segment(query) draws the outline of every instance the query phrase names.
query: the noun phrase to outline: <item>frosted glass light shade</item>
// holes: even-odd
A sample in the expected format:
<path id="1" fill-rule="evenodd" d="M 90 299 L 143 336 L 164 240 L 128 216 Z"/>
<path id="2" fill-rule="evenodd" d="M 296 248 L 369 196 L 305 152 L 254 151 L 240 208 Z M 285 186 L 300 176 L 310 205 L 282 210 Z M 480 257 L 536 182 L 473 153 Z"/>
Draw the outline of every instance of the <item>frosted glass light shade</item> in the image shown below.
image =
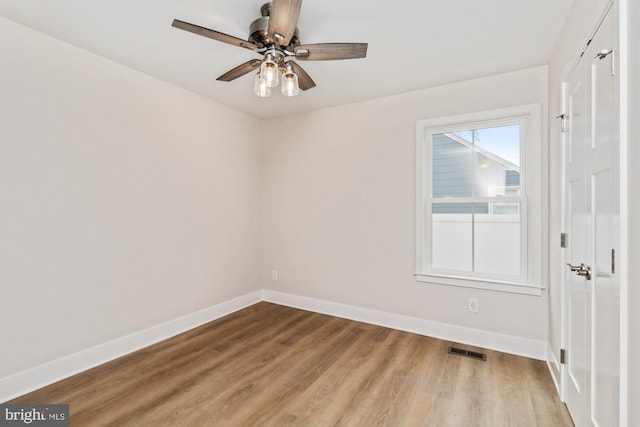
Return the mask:
<path id="1" fill-rule="evenodd" d="M 279 73 L 278 66 L 275 62 L 269 59 L 265 59 L 262 63 L 260 67 L 260 73 L 264 78 L 268 87 L 276 87 L 278 84 L 278 77 Z"/>
<path id="2" fill-rule="evenodd" d="M 254 92 L 256 96 L 263 97 L 267 97 L 271 96 L 272 91 L 270 87 L 268 86 L 265 78 L 261 75 L 263 74 L 259 73 L 255 75 L 254 86 Z"/>
<path id="3" fill-rule="evenodd" d="M 289 97 L 298 95 L 299 91 L 298 77 L 295 73 L 291 71 L 287 71 L 283 76 L 282 86 L 281 91 L 283 96 L 289 96 Z"/>

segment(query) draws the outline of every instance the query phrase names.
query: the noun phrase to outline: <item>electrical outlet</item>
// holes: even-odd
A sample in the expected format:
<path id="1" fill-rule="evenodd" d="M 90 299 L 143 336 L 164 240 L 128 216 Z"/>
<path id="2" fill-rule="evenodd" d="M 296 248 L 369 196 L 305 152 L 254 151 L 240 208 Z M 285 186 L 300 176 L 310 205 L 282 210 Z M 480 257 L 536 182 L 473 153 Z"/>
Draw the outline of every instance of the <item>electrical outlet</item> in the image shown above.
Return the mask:
<path id="1" fill-rule="evenodd" d="M 272 270 L 272 280 L 277 281 L 278 279 L 278 271 L 276 270 Z"/>
<path id="2" fill-rule="evenodd" d="M 469 298 L 468 301 L 468 310 L 471 312 L 479 312 L 479 299 L 477 298 Z"/>

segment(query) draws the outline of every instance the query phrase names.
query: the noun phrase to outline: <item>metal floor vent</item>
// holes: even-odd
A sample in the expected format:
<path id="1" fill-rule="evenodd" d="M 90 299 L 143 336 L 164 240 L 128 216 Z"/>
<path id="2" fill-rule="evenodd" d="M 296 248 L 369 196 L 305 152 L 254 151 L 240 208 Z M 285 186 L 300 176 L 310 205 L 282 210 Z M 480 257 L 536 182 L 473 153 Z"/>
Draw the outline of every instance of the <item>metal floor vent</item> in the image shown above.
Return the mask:
<path id="1" fill-rule="evenodd" d="M 485 361 L 486 361 L 486 354 L 472 351 L 454 347 L 453 346 L 449 346 L 448 350 L 448 354 L 451 354 L 463 356 L 478 360 Z"/>

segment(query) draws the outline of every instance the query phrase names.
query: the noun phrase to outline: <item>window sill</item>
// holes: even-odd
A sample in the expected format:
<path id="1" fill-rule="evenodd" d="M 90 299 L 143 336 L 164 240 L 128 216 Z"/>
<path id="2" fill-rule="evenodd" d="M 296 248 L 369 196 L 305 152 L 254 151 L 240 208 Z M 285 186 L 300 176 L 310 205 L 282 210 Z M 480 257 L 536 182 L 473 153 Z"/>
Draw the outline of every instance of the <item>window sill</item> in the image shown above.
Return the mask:
<path id="1" fill-rule="evenodd" d="M 537 296 L 541 296 L 543 287 L 534 285 L 512 282 L 505 282 L 476 279 L 472 279 L 453 276 L 440 275 L 416 273 L 416 280 L 422 282 L 445 285 L 471 288 L 504 292 L 528 295 Z"/>

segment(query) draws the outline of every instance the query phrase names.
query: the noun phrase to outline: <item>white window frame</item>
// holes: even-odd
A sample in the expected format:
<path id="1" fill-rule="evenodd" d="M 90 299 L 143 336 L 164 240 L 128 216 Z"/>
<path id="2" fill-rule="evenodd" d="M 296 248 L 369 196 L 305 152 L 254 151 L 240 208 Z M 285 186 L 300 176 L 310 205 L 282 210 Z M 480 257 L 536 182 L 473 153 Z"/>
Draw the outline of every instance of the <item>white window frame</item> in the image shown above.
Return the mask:
<path id="1" fill-rule="evenodd" d="M 541 276 L 542 272 L 541 255 L 542 217 L 541 154 L 542 146 L 541 134 L 540 104 L 527 105 L 460 115 L 418 121 L 416 128 L 417 141 L 416 264 L 416 279 L 421 282 L 484 289 L 532 295 L 542 295 Z M 430 240 L 432 223 L 431 218 L 431 143 L 433 135 L 442 133 L 504 125 L 509 123 L 520 124 L 521 135 L 520 164 L 522 180 L 520 184 L 524 192 L 522 196 L 500 198 L 506 202 L 519 202 L 521 211 L 521 272 L 519 277 L 506 278 L 486 274 L 436 270 L 431 265 L 432 257 Z M 468 200 L 462 198 L 451 198 L 452 202 L 463 202 Z M 478 201 L 477 197 L 467 201 Z M 446 202 L 446 198 L 436 200 Z"/>

